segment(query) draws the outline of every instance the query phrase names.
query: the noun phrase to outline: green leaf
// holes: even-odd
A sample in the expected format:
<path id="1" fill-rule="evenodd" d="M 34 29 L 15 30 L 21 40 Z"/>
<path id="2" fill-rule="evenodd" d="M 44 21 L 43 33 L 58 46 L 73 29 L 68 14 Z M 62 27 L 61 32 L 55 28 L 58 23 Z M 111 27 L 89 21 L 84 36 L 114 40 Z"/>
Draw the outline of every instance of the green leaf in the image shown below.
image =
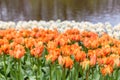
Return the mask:
<path id="1" fill-rule="evenodd" d="M 99 72 L 95 71 L 94 76 L 94 80 L 100 80 L 100 76 Z"/>
<path id="2" fill-rule="evenodd" d="M 24 80 L 24 71 L 21 67 L 20 70 L 21 73 L 20 74 L 20 79 L 23 80 Z"/>
<path id="3" fill-rule="evenodd" d="M 29 80 L 36 80 L 35 76 L 29 76 Z"/>
<path id="4" fill-rule="evenodd" d="M 6 80 L 5 76 L 0 73 L 0 80 Z"/>
<path id="5" fill-rule="evenodd" d="M 118 73 L 117 77 L 117 80 L 120 80 L 120 71 L 119 69 L 117 75 Z"/>
<path id="6" fill-rule="evenodd" d="M 17 80 L 17 77 L 16 73 L 12 70 L 10 74 L 11 79 L 13 80 Z"/>
<path id="7" fill-rule="evenodd" d="M 8 75 L 9 74 L 12 67 L 10 63 L 9 62 L 6 70 L 6 75 Z"/>
<path id="8" fill-rule="evenodd" d="M 56 65 L 56 69 L 55 70 L 57 78 L 57 80 L 61 80 L 62 74 L 62 69 L 60 65 Z"/>

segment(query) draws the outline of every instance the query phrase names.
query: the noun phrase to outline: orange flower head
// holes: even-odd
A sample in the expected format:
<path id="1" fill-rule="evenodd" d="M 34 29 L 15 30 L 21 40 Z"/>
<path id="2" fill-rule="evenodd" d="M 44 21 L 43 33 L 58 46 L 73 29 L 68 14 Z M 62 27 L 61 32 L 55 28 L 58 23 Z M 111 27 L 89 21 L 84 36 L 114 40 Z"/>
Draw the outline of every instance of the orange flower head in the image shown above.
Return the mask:
<path id="1" fill-rule="evenodd" d="M 36 27 L 37 28 L 33 28 L 32 31 L 37 32 L 40 30 Z"/>
<path id="2" fill-rule="evenodd" d="M 3 44 L 5 45 L 1 45 L 1 49 L 3 53 L 4 52 L 6 54 L 10 53 L 9 52 L 10 45 L 8 44 Z"/>
<path id="3" fill-rule="evenodd" d="M 36 42 L 37 41 L 33 38 L 32 37 L 28 38 L 25 38 L 24 40 L 26 48 L 32 49 Z"/>
<path id="4" fill-rule="evenodd" d="M 73 64 L 73 60 L 68 56 L 64 57 L 60 56 L 58 58 L 58 62 L 60 65 L 65 67 L 66 68 L 72 68 Z"/>
<path id="5" fill-rule="evenodd" d="M 65 67 L 68 68 L 72 68 L 73 64 L 73 60 L 69 57 L 65 57 Z"/>
<path id="6" fill-rule="evenodd" d="M 80 64 L 84 70 L 88 69 L 90 64 L 90 61 L 87 59 L 83 60 L 85 61 L 80 62 Z"/>
<path id="7" fill-rule="evenodd" d="M 113 71 L 113 67 L 112 67 L 108 65 L 106 66 L 102 68 L 101 69 L 102 76 L 103 74 L 104 76 L 108 74 L 110 75 Z"/>
<path id="8" fill-rule="evenodd" d="M 94 55 L 90 56 L 90 65 L 93 66 L 96 64 L 97 57 L 96 54 L 92 54 Z"/>
<path id="9" fill-rule="evenodd" d="M 66 30 L 65 34 L 71 35 L 72 34 L 80 34 L 80 31 L 77 29 L 70 29 Z"/>
<path id="10" fill-rule="evenodd" d="M 19 59 L 23 57 L 25 53 L 25 50 L 23 46 L 18 44 L 18 45 L 15 46 L 15 49 L 13 49 L 13 53 L 14 51 L 13 56 L 14 58 Z"/>
<path id="11" fill-rule="evenodd" d="M 113 61 L 114 63 L 114 67 L 120 67 L 120 56 L 117 54 L 111 54 L 110 57 Z"/>
<path id="12" fill-rule="evenodd" d="M 13 39 L 14 42 L 18 44 L 24 44 L 24 38 L 22 37 L 17 38 Z"/>
<path id="13" fill-rule="evenodd" d="M 62 53 L 62 55 L 66 56 L 70 56 L 72 54 L 71 51 L 71 46 L 70 45 L 66 45 L 64 46 L 63 46 L 60 48 Z"/>
<path id="14" fill-rule="evenodd" d="M 109 65 L 114 66 L 114 62 L 113 58 L 109 57 L 108 57 L 106 61 L 106 65 Z"/>
<path id="15" fill-rule="evenodd" d="M 31 55 L 32 55 L 36 57 L 40 57 L 41 56 L 44 49 L 44 46 L 38 46 L 40 47 L 36 47 L 32 49 L 31 50 Z"/>
<path id="16" fill-rule="evenodd" d="M 78 53 L 78 52 L 82 50 L 81 46 L 78 45 L 78 43 L 74 43 L 76 44 L 72 44 L 70 47 L 71 49 L 71 53 L 75 54 L 74 55 Z"/>
<path id="17" fill-rule="evenodd" d="M 49 41 L 47 45 L 47 48 L 57 48 L 58 45 L 53 41 Z"/>
<path id="18" fill-rule="evenodd" d="M 75 60 L 79 62 L 80 61 L 82 61 L 86 59 L 86 53 L 82 51 L 78 51 L 75 56 Z"/>
<path id="19" fill-rule="evenodd" d="M 57 45 L 63 46 L 67 44 L 68 44 L 69 40 L 69 38 L 62 34 L 59 34 L 58 37 L 56 37 L 54 41 L 55 41 Z"/>
<path id="20" fill-rule="evenodd" d="M 52 48 L 54 49 L 50 48 L 49 48 L 48 52 L 50 53 L 47 55 L 46 54 L 46 59 L 49 60 L 51 60 L 53 62 L 58 59 L 58 58 L 60 54 L 60 49 L 58 48 Z"/>

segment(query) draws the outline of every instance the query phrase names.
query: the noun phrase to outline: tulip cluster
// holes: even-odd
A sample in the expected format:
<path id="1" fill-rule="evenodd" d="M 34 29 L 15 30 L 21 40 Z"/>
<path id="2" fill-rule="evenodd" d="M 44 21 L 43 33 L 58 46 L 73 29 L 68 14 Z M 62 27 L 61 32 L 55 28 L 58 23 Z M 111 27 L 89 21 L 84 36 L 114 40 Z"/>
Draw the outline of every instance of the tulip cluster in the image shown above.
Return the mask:
<path id="1" fill-rule="evenodd" d="M 38 21 L 34 20 L 30 20 L 28 21 L 20 21 L 16 22 L 10 21 L 4 22 L 6 21 L 0 21 L 0 29 L 7 29 L 14 28 L 18 30 L 23 29 L 32 29 L 36 27 L 38 28 L 47 29 L 54 30 L 52 29 L 56 28 L 59 30 L 57 31 L 63 32 L 67 30 L 68 29 L 74 29 L 72 28 L 79 29 L 81 31 L 91 31 L 97 33 L 99 34 L 97 35 L 103 35 L 101 34 L 105 32 L 106 33 L 113 38 L 118 39 L 120 40 L 120 34 L 119 36 L 120 32 L 120 23 L 115 25 L 113 25 L 108 22 L 103 23 L 99 22 L 97 23 L 93 23 L 86 21 L 79 22 L 72 20 L 73 21 L 64 20 L 66 21 L 56 20 L 57 21 L 53 20 L 47 21 L 42 20 Z"/>
<path id="2" fill-rule="evenodd" d="M 33 28 L 32 30 L 28 30 L 24 29 L 18 30 L 12 29 L 0 30 L 0 62 L 1 60 L 0 67 L 0 80 L 119 80 L 120 78 L 119 76 L 120 70 L 119 71 L 120 65 L 120 40 L 115 39 L 110 37 L 108 34 L 104 33 L 100 36 L 99 37 L 97 33 L 88 31 L 81 31 L 77 29 L 69 29 L 63 32 L 60 32 L 56 29 L 52 30 L 46 29 L 48 30 L 44 29 Z"/>

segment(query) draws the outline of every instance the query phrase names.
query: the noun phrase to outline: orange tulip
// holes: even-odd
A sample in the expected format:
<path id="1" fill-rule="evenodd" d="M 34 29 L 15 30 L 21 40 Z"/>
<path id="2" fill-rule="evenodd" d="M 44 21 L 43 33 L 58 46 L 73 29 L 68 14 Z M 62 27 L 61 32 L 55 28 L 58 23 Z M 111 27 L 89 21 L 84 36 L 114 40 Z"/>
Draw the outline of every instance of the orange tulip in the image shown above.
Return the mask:
<path id="1" fill-rule="evenodd" d="M 10 48 L 11 49 L 15 49 L 15 48 L 18 43 L 14 42 L 13 42 L 9 44 Z"/>
<path id="2" fill-rule="evenodd" d="M 64 65 L 63 58 L 61 55 L 58 57 L 58 63 L 63 66 Z"/>
<path id="3" fill-rule="evenodd" d="M 82 51 L 78 51 L 75 56 L 75 60 L 79 62 L 80 61 L 82 61 L 86 59 L 86 53 Z"/>
<path id="4" fill-rule="evenodd" d="M 73 60 L 68 56 L 65 57 L 59 56 L 58 60 L 59 64 L 65 67 L 66 68 L 72 68 L 73 64 Z"/>
<path id="5" fill-rule="evenodd" d="M 53 62 L 58 59 L 58 58 L 60 54 L 60 49 L 58 48 L 49 48 L 48 50 L 49 54 L 47 56 L 46 54 L 46 59 L 49 60 L 51 60 Z"/>
<path id="6" fill-rule="evenodd" d="M 55 40 L 56 44 L 62 46 L 66 45 L 69 41 L 69 40 L 65 35 L 61 34 L 59 36 L 55 38 Z"/>
<path id="7" fill-rule="evenodd" d="M 90 65 L 93 66 L 96 64 L 97 57 L 96 54 L 92 54 L 94 55 L 90 56 Z"/>
<path id="8" fill-rule="evenodd" d="M 25 52 L 24 47 L 23 46 L 18 44 L 19 45 L 16 45 L 14 49 L 9 51 L 11 56 L 12 56 L 17 59 L 19 59 L 24 56 Z"/>
<path id="9" fill-rule="evenodd" d="M 83 31 L 81 34 L 81 36 L 94 39 L 98 38 L 98 34 L 93 32 Z"/>
<path id="10" fill-rule="evenodd" d="M 36 47 L 32 49 L 31 50 L 31 55 L 32 55 L 36 57 L 40 57 L 41 56 L 44 49 L 44 46 L 38 46 L 40 47 Z"/>
<path id="11" fill-rule="evenodd" d="M 19 50 L 14 51 L 14 57 L 18 59 L 19 59 L 24 56 L 25 52 L 18 49 Z"/>
<path id="12" fill-rule="evenodd" d="M 103 51 L 103 50 L 99 48 L 95 50 L 91 50 L 95 53 L 93 54 L 96 54 L 97 57 L 102 57 Z"/>
<path id="13" fill-rule="evenodd" d="M 101 66 L 105 65 L 107 58 L 105 57 L 103 58 L 97 58 L 97 61 L 100 66 Z"/>
<path id="14" fill-rule="evenodd" d="M 89 66 L 90 64 L 90 61 L 87 59 L 83 60 L 85 61 L 80 62 L 80 64 L 85 71 Z"/>
<path id="15" fill-rule="evenodd" d="M 5 45 L 1 45 L 1 50 L 6 54 L 10 53 L 9 52 L 10 47 L 9 44 L 3 44 Z"/>
<path id="16" fill-rule="evenodd" d="M 62 55 L 66 56 L 70 56 L 72 54 L 71 51 L 71 46 L 69 45 L 64 45 L 66 46 L 61 46 L 61 49 L 60 47 L 62 54 Z"/>
<path id="17" fill-rule="evenodd" d="M 82 38 L 80 34 L 73 34 L 71 35 L 67 35 L 68 38 L 72 41 L 80 41 Z"/>
<path id="18" fill-rule="evenodd" d="M 101 69 L 102 76 L 103 74 L 104 76 L 108 74 L 110 75 L 113 71 L 113 67 L 112 67 L 108 65 L 106 66 L 102 68 Z"/>
<path id="19" fill-rule="evenodd" d="M 9 50 L 9 55 L 12 57 L 14 57 L 14 50 L 9 49 L 11 50 Z"/>
<path id="20" fill-rule="evenodd" d="M 114 61 L 113 58 L 109 57 L 108 57 L 105 64 L 108 65 L 114 66 L 112 65 L 114 65 Z"/>
<path id="21" fill-rule="evenodd" d="M 30 31 L 28 30 L 23 29 L 19 31 L 19 34 L 23 37 L 29 37 L 30 35 Z"/>
<path id="22" fill-rule="evenodd" d="M 77 29 L 69 29 L 65 31 L 65 34 L 71 35 L 72 34 L 80 34 L 80 31 Z"/>
<path id="23" fill-rule="evenodd" d="M 22 37 L 17 38 L 13 39 L 14 42 L 18 44 L 24 44 L 24 38 Z"/>
<path id="24" fill-rule="evenodd" d="M 120 59 L 119 61 L 120 57 L 120 56 L 116 54 L 111 54 L 110 57 L 113 61 L 114 63 L 115 68 L 116 67 L 120 67 Z"/>
<path id="25" fill-rule="evenodd" d="M 84 38 L 83 42 L 84 46 L 91 49 L 95 49 L 98 48 L 99 44 L 100 46 L 99 42 L 99 38 L 93 39 L 95 38 L 86 38 L 88 37 Z"/>
<path id="26" fill-rule="evenodd" d="M 110 54 L 111 52 L 111 48 L 108 47 L 104 48 L 105 47 L 102 48 L 103 52 L 102 56 L 106 56 Z"/>
<path id="27" fill-rule="evenodd" d="M 71 53 L 75 54 L 79 52 L 77 51 L 82 51 L 82 47 L 77 44 L 79 43 L 74 43 L 76 44 L 72 44 L 70 47 L 71 49 Z"/>
<path id="28" fill-rule="evenodd" d="M 91 48 L 91 45 L 92 41 L 88 38 L 84 38 L 84 39 L 83 43 L 85 47 L 90 48 Z"/>
<path id="29" fill-rule="evenodd" d="M 31 37 L 29 38 L 25 38 L 24 40 L 26 48 L 32 49 L 36 43 L 35 39 Z"/>
<path id="30" fill-rule="evenodd" d="M 9 34 L 7 34 L 7 36 L 6 34 L 4 38 L 6 38 L 8 40 L 12 40 L 13 39 L 13 35 Z"/>
<path id="31" fill-rule="evenodd" d="M 47 48 L 57 48 L 58 45 L 53 41 L 49 41 L 47 45 Z"/>
<path id="32" fill-rule="evenodd" d="M 9 41 L 5 38 L 1 39 L 0 40 L 0 45 L 9 44 Z"/>
<path id="33" fill-rule="evenodd" d="M 68 57 L 64 57 L 65 63 L 65 67 L 68 68 L 72 68 L 73 64 L 73 61 L 70 57 L 66 56 Z"/>
<path id="34" fill-rule="evenodd" d="M 32 31 L 37 32 L 39 31 L 39 28 L 36 27 L 32 29 Z"/>

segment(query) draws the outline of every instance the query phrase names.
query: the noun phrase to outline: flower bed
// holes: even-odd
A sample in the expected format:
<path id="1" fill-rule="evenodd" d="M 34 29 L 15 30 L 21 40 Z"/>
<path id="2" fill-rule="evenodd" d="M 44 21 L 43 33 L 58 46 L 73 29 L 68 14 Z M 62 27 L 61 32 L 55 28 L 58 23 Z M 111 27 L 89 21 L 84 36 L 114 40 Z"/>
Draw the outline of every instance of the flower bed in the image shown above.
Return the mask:
<path id="1" fill-rule="evenodd" d="M 74 29 L 72 28 L 77 29 L 79 29 L 81 31 L 91 31 L 97 33 L 98 33 L 99 37 L 100 36 L 105 32 L 106 33 L 113 38 L 120 39 L 120 34 L 119 36 L 120 32 L 120 24 L 118 24 L 114 26 L 109 23 L 110 22 L 100 23 L 101 22 L 97 23 L 92 23 L 84 21 L 82 22 L 77 22 L 73 20 L 74 21 L 63 21 L 59 20 L 53 21 L 54 20 L 46 21 L 42 21 L 44 20 L 39 21 L 35 21 L 35 20 L 33 21 L 22 21 L 14 22 L 10 21 L 8 22 L 0 21 L 0 29 L 7 29 L 14 28 L 18 30 L 23 29 L 32 29 L 36 27 L 39 28 L 43 29 L 47 29 L 54 30 L 52 29 L 57 28 L 59 32 L 63 32 L 67 30 L 68 29 Z"/>
<path id="2" fill-rule="evenodd" d="M 120 40 L 115 39 L 109 36 L 108 34 L 104 33 L 100 36 L 99 37 L 97 33 L 88 31 L 81 31 L 77 29 L 67 29 L 66 31 L 62 32 L 61 32 L 56 29 L 51 30 L 47 29 L 42 29 L 34 28 L 31 30 L 23 29 L 19 30 L 13 29 L 0 30 L 0 55 L 1 53 L 0 60 L 0 80 L 52 80 L 119 80 L 120 78 L 119 76 L 120 72 L 119 68 L 120 66 Z"/>

